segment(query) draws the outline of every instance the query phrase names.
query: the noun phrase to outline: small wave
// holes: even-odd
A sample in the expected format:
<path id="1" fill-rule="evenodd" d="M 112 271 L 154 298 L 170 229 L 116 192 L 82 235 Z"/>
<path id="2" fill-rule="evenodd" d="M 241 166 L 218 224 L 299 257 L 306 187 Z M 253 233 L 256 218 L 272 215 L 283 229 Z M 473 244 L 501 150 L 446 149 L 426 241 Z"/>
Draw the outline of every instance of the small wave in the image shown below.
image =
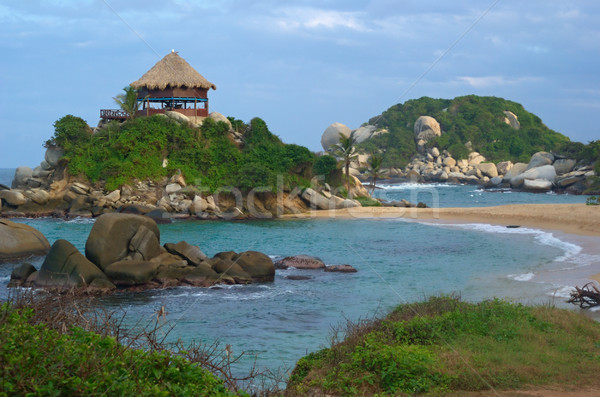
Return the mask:
<path id="1" fill-rule="evenodd" d="M 3 276 L 5 277 L 0 277 L 0 282 L 6 282 L 10 281 L 10 276 Z"/>
<path id="2" fill-rule="evenodd" d="M 72 224 L 91 224 L 95 223 L 95 219 L 93 218 L 75 217 L 77 218 L 70 219 L 65 221 L 65 223 Z"/>
<path id="3" fill-rule="evenodd" d="M 574 289 L 573 287 L 567 286 L 557 286 L 556 288 L 546 294 L 554 297 L 565 298 L 570 298 L 571 294 L 571 293 Z"/>
<path id="4" fill-rule="evenodd" d="M 561 262 L 565 261 L 577 255 L 582 251 L 582 247 L 575 244 L 564 241 L 556 237 L 551 233 L 540 230 L 523 227 L 515 228 L 508 228 L 504 226 L 474 223 L 476 224 L 465 224 L 447 225 L 465 229 L 474 230 L 489 233 L 510 234 L 533 235 L 535 240 L 540 244 L 557 248 L 563 251 L 563 255 L 559 256 L 554 260 Z"/>
<path id="5" fill-rule="evenodd" d="M 457 186 L 453 185 L 441 183 L 424 184 L 414 183 L 399 183 L 397 184 L 389 184 L 377 185 L 377 187 L 386 190 L 426 190 L 438 188 L 449 188 Z"/>
<path id="6" fill-rule="evenodd" d="M 513 274 L 507 276 L 507 277 L 516 281 L 528 281 L 532 280 L 535 275 L 534 273 L 530 272 L 528 273 L 515 275 Z"/>

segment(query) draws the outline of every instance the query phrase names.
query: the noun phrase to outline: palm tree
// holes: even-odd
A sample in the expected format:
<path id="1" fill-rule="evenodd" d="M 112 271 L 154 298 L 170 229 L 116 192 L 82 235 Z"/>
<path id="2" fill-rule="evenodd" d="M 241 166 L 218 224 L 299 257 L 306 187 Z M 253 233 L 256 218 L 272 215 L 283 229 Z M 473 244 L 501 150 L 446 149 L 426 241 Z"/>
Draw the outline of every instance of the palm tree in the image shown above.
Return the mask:
<path id="1" fill-rule="evenodd" d="M 140 103 L 138 100 L 137 90 L 131 86 L 128 86 L 123 89 L 124 93 L 122 93 L 113 98 L 123 112 L 127 113 L 129 119 L 132 120 L 135 118 L 136 114 L 139 109 Z"/>
<path id="2" fill-rule="evenodd" d="M 384 158 L 383 154 L 377 152 L 373 152 L 367 161 L 369 168 L 368 174 L 372 179 L 371 194 L 373 194 L 376 184 L 377 179 L 381 177 L 388 170 L 381 170 L 382 163 Z"/>
<path id="3" fill-rule="evenodd" d="M 332 146 L 333 153 L 344 162 L 347 184 L 347 191 L 350 196 L 350 180 L 349 169 L 351 161 L 358 157 L 358 155 L 355 150 L 355 146 L 357 142 L 357 139 L 354 131 L 347 137 L 341 133 L 339 134 L 340 138 L 338 143 Z"/>

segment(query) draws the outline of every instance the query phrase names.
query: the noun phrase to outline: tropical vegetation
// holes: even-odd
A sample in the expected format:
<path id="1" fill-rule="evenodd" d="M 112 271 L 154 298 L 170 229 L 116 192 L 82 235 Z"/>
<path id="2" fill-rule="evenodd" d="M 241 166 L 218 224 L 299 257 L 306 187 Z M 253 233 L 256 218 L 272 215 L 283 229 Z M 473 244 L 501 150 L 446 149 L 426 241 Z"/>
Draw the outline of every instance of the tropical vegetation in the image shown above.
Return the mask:
<path id="1" fill-rule="evenodd" d="M 456 395 L 469 391 L 503 391 L 527 387 L 572 388 L 598 387 L 600 383 L 597 376 L 600 356 L 600 324 L 580 314 L 550 306 L 529 307 L 495 299 L 475 304 L 464 302 L 456 297 L 433 297 L 424 302 L 400 305 L 384 318 L 349 324 L 343 331 L 344 340 L 334 335 L 331 347 L 310 354 L 299 360 L 291 375 L 287 390 L 289 395 L 319 394 L 344 395 Z"/>
<path id="2" fill-rule="evenodd" d="M 470 150 L 464 145 L 470 142 L 472 150 L 480 152 L 488 159 L 495 162 L 507 160 L 528 162 L 531 155 L 539 151 L 548 151 L 559 152 L 573 149 L 569 138 L 548 128 L 539 117 L 525 110 L 521 104 L 500 98 L 469 95 L 450 99 L 436 99 L 424 97 L 392 106 L 380 115 L 370 119 L 369 124 L 388 130 L 389 134 L 381 134 L 361 144 L 360 147 L 367 152 L 375 150 L 386 149 L 384 166 L 404 167 L 417 152 L 414 136 L 414 124 L 418 117 L 426 115 L 433 117 L 438 121 L 443 132 L 441 136 L 428 142 L 429 147 L 435 146 L 442 150 L 447 150 L 456 158 L 465 158 Z M 518 117 L 520 128 L 516 129 L 505 122 L 505 111 L 510 111 Z"/>
<path id="3" fill-rule="evenodd" d="M 189 183 L 211 191 L 227 186 L 247 190 L 259 187 L 272 190 L 280 183 L 284 186 L 308 185 L 311 177 L 315 155 L 306 148 L 298 145 L 283 143 L 278 137 L 271 133 L 263 120 L 255 118 L 247 125 L 239 120 L 232 119 L 236 130 L 242 131 L 243 143 L 236 143 L 231 137 L 227 123 L 206 118 L 199 129 L 165 116 L 159 115 L 130 119 L 122 123 L 113 121 L 93 134 L 85 121 L 78 117 L 68 115 L 55 122 L 55 133 L 45 146 L 61 146 L 65 152 L 63 161 L 71 174 L 81 176 L 92 182 L 105 183 L 105 188 L 111 190 L 137 179 L 159 180 L 180 170 Z"/>

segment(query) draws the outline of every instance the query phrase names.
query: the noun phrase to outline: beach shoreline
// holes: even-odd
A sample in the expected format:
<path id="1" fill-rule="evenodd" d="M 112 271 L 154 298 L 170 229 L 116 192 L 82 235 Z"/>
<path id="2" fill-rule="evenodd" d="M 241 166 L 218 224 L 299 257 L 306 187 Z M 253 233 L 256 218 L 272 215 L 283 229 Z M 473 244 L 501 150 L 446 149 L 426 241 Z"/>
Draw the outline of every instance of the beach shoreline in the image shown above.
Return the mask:
<path id="1" fill-rule="evenodd" d="M 333 210 L 315 210 L 301 214 L 284 215 L 283 219 L 403 219 L 422 223 L 445 224 L 486 224 L 510 227 L 523 227 L 550 232 L 562 241 L 582 247 L 580 253 L 592 259 L 590 263 L 562 271 L 564 276 L 580 285 L 593 280 L 600 283 L 600 246 L 598 239 L 600 235 L 600 207 L 583 204 L 512 204 L 503 206 L 487 207 L 439 208 L 363 207 Z M 558 271 L 555 276 L 561 277 Z"/>

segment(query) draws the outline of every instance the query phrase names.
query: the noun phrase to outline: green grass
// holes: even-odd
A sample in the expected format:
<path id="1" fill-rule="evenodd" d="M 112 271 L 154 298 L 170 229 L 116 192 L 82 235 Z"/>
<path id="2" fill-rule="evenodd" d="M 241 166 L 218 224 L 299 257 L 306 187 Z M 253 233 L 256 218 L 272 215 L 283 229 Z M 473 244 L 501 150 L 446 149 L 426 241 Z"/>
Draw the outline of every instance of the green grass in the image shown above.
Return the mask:
<path id="1" fill-rule="evenodd" d="M 370 197 L 365 197 L 359 196 L 361 197 L 354 197 L 354 199 L 358 201 L 363 207 L 378 207 L 382 205 L 379 201 L 374 199 Z"/>
<path id="2" fill-rule="evenodd" d="M 301 395 L 315 389 L 334 395 L 392 395 L 411 394 L 439 395 L 458 391 L 507 390 L 530 386 L 568 385 L 578 387 L 598 385 L 597 373 L 600 368 L 600 324 L 575 313 L 546 306 L 528 307 L 499 300 L 486 301 L 476 304 L 467 303 L 451 297 L 438 297 L 422 303 L 400 306 L 384 319 L 351 325 L 345 331 L 345 339 L 329 348 L 310 354 L 299 361 L 290 378 L 287 391 L 292 395 Z"/>
<path id="3" fill-rule="evenodd" d="M 222 381 L 204 369 L 167 351 L 153 352 L 126 348 L 111 337 L 104 337 L 74 326 L 62 333 L 43 324 L 33 322 L 33 309 L 14 309 L 6 302 L 0 309 L 0 396 L 11 395 L 46 395 L 50 396 L 67 395 L 93 396 L 98 395 L 199 396 L 218 396 L 235 395 L 227 390 Z"/>

